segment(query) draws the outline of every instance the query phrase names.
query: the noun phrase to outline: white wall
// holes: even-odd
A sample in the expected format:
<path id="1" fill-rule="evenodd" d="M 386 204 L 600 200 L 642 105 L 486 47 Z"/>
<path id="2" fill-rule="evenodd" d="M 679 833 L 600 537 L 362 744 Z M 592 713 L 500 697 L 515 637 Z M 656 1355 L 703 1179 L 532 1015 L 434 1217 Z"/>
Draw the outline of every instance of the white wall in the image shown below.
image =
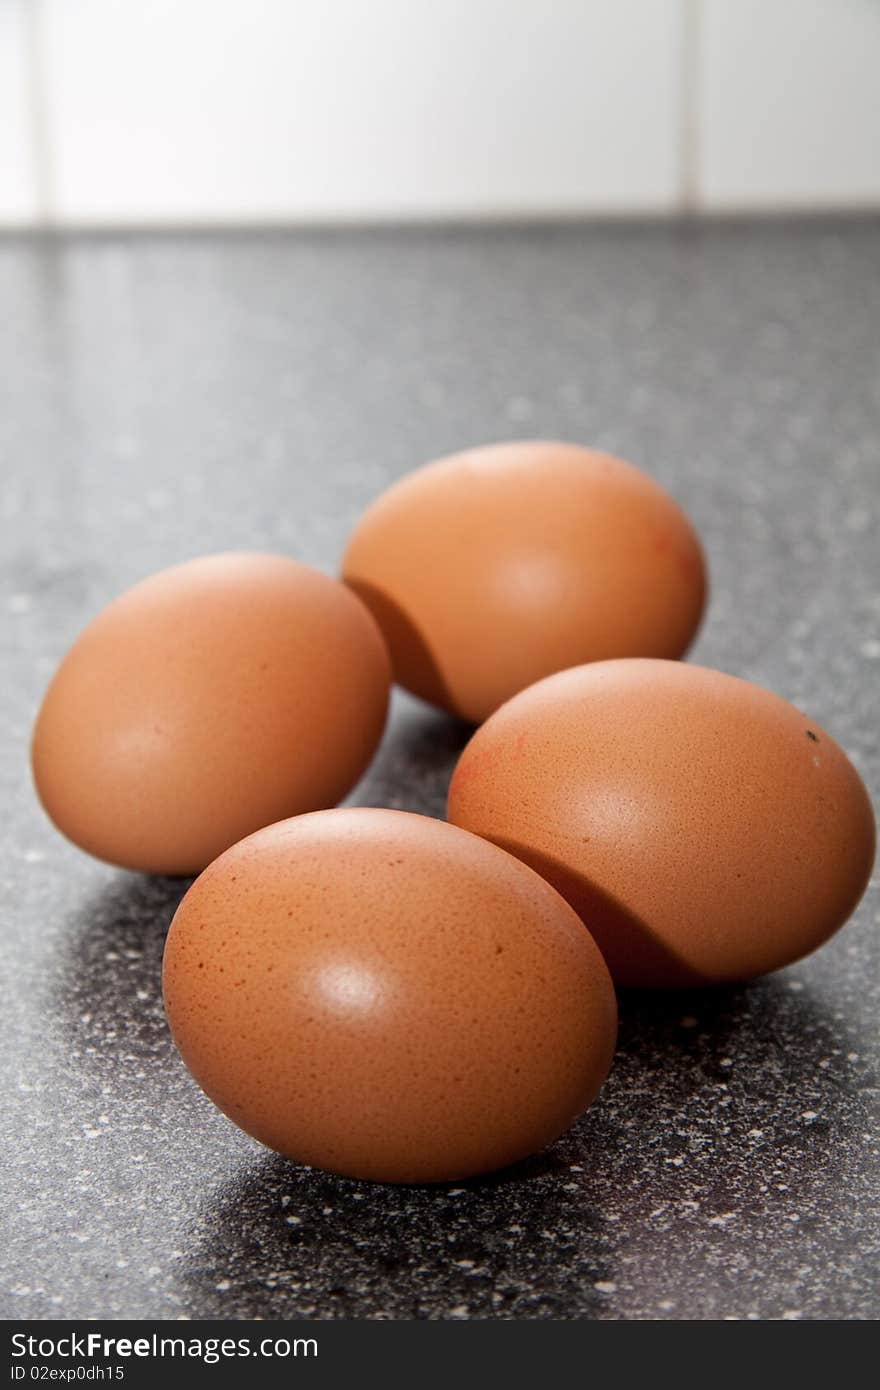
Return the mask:
<path id="1" fill-rule="evenodd" d="M 0 0 L 0 225 L 128 224 L 637 213 L 880 206 L 880 0 Z"/>
<path id="2" fill-rule="evenodd" d="M 25 0 L 0 0 L 0 222 L 13 225 L 30 223 L 39 219 L 41 211 L 36 181 L 36 142 L 31 122 L 33 92 L 31 81 L 34 66 L 30 49 Z"/>

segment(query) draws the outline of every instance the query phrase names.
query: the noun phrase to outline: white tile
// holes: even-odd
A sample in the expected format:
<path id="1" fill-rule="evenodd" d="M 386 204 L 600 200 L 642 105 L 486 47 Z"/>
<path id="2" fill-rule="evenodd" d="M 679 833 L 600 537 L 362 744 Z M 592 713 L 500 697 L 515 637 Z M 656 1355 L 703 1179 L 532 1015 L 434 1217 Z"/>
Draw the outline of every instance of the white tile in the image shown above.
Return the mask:
<path id="1" fill-rule="evenodd" d="M 39 214 L 31 113 L 29 84 L 30 64 L 27 0 L 0 0 L 0 225 L 9 226 L 25 225 L 36 221 Z"/>
<path id="2" fill-rule="evenodd" d="M 703 10 L 700 159 L 702 203 L 711 210 L 880 206 L 880 3 L 876 0 L 704 0 Z"/>
<path id="3" fill-rule="evenodd" d="M 395 0 L 43 0 L 56 205 L 62 217 L 77 222 L 345 218 L 666 210 L 676 201 L 678 178 L 680 0 Z"/>

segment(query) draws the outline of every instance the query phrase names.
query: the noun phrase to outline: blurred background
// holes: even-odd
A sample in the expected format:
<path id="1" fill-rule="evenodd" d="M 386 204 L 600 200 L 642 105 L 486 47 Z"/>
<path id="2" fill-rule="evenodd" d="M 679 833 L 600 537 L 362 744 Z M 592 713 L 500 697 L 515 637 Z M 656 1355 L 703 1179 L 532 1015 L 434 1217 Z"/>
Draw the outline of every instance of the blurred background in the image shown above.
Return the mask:
<path id="1" fill-rule="evenodd" d="M 880 3 L 873 0 L 382 0 L 0 0 L 0 227 L 385 220 L 855 209 L 880 206 Z"/>
<path id="2" fill-rule="evenodd" d="M 540 1164 L 450 1191 L 349 1184 L 266 1157 L 195 1089 L 167 1035 L 159 988 L 163 934 L 184 885 L 125 874 L 90 859 L 56 834 L 36 804 L 25 753 L 36 708 L 62 653 L 104 604 L 143 576 L 197 554 L 230 549 L 278 550 L 334 574 L 355 521 L 387 484 L 433 457 L 478 443 L 525 436 L 572 440 L 618 453 L 649 472 L 685 506 L 707 548 L 712 598 L 691 658 L 772 687 L 830 730 L 880 795 L 876 689 L 880 658 L 880 330 L 880 179 L 880 0 L 0 0 L 0 853 L 0 1086 L 9 1109 L 0 1198 L 13 1215 L 0 1252 L 0 1315 L 22 1317 L 876 1318 L 880 1167 L 875 1135 L 880 953 L 876 886 L 845 931 L 815 957 L 751 987 L 626 1005 L 617 1064 L 600 1103 Z M 440 815 L 464 730 L 398 690 L 380 753 L 351 800 Z"/>

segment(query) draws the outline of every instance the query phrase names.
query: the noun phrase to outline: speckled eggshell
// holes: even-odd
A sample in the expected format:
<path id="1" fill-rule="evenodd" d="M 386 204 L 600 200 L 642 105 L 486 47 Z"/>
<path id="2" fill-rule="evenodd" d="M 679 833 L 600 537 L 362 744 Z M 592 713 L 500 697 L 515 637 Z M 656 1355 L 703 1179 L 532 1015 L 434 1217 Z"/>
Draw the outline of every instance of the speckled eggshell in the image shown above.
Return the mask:
<path id="1" fill-rule="evenodd" d="M 471 721 L 480 722 L 508 698 L 547 674 L 588 661 L 627 656 L 681 657 L 695 635 L 704 606 L 706 579 L 701 547 L 690 522 L 673 499 L 647 475 L 619 458 L 567 443 L 524 441 L 475 448 L 440 460 L 401 479 L 373 503 L 352 533 L 344 558 L 343 577 L 369 606 L 386 636 L 397 681 L 416 694 Z"/>
<path id="2" fill-rule="evenodd" d="M 744 980 L 786 965 L 820 946 L 849 917 L 867 884 L 874 856 L 874 819 L 866 790 L 851 763 L 825 730 L 783 699 L 755 685 L 711 669 L 655 660 L 622 660 L 569 670 L 537 684 L 507 703 L 477 732 L 462 754 L 449 790 L 449 819 L 520 856 L 553 883 L 583 917 L 620 986 L 675 987 Z"/>
<path id="3" fill-rule="evenodd" d="M 615 995 L 601 955 L 577 916 L 551 887 L 518 860 L 475 836 L 433 819 L 391 810 L 347 809 L 309 815 L 269 827 L 230 849 L 204 872 L 183 899 L 170 930 L 164 960 L 165 1003 L 174 1039 L 195 1079 L 226 1114 L 262 1143 L 299 1161 L 354 1177 L 394 1182 L 421 1182 L 461 1178 L 513 1163 L 556 1139 L 594 1098 L 610 1066 L 616 1038 Z"/>
<path id="4" fill-rule="evenodd" d="M 98 857 L 132 869 L 169 874 L 194 874 L 242 836 L 289 815 L 335 805 L 362 775 L 380 739 L 386 716 L 391 676 L 388 655 L 375 622 L 359 600 L 338 581 L 282 556 L 244 553 L 208 556 L 170 568 L 140 583 L 109 605 L 84 631 L 63 660 L 43 700 L 33 735 L 32 762 L 37 790 L 51 819 L 73 842 Z"/>

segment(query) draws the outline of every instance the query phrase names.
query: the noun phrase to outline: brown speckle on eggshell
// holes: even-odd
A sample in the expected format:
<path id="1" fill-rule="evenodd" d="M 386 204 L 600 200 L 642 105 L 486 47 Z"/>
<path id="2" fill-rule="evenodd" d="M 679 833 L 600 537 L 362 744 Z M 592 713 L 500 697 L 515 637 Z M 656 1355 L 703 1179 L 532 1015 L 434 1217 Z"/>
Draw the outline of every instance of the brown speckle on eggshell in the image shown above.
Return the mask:
<path id="1" fill-rule="evenodd" d="M 551 887 L 519 861 L 474 835 L 430 818 L 390 810 L 348 809 L 308 815 L 267 828 L 230 849 L 204 872 L 183 899 L 169 933 L 164 962 L 164 997 L 174 1039 L 196 1080 L 221 1109 L 262 1143 L 305 1163 L 364 1179 L 418 1182 L 461 1178 L 513 1163 L 553 1141 L 592 1100 L 610 1067 L 616 1032 L 616 1000 L 602 956 L 574 912 Z"/>
<path id="2" fill-rule="evenodd" d="M 874 856 L 874 819 L 867 793 L 855 768 L 831 737 L 786 700 L 749 682 L 706 668 L 648 659 L 605 662 L 564 672 L 538 683 L 503 706 L 475 735 L 462 754 L 449 790 L 449 819 L 515 853 L 553 883 L 583 917 L 620 985 L 674 987 L 744 980 L 790 963 L 820 946 L 850 916 L 867 883 Z"/>

